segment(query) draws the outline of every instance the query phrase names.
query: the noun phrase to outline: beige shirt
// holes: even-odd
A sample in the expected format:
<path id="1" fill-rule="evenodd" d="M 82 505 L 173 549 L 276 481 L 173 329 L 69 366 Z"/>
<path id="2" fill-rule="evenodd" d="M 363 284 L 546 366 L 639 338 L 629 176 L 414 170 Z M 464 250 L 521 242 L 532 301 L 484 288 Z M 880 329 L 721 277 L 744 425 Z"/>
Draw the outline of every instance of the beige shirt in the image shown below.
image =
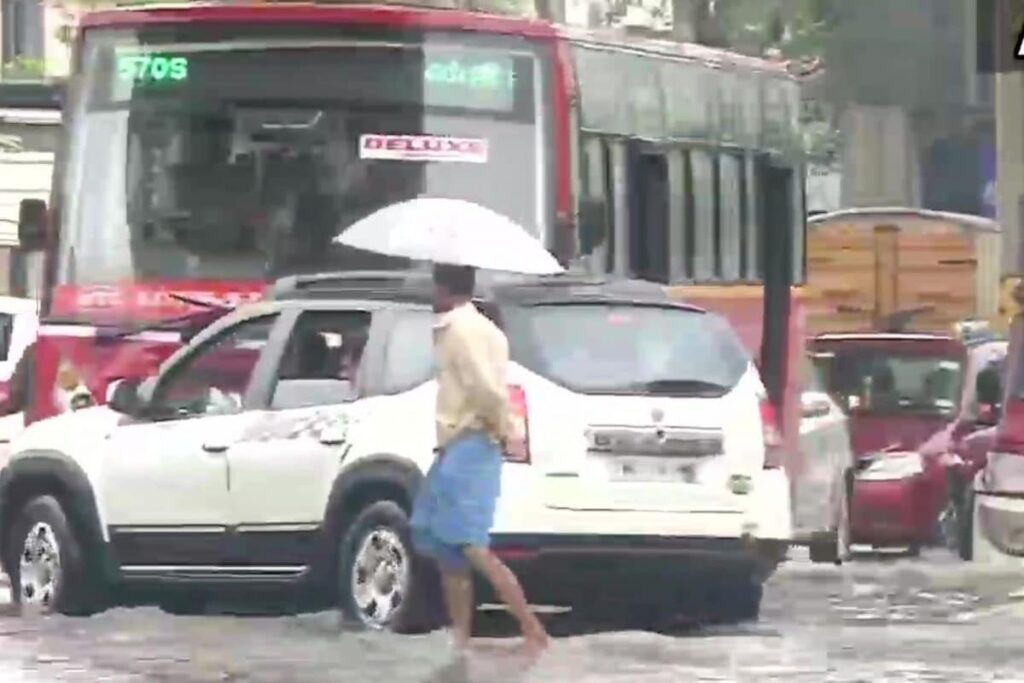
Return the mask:
<path id="1" fill-rule="evenodd" d="M 438 391 L 436 413 L 438 447 L 443 447 L 456 437 L 468 431 L 485 431 L 497 443 L 503 443 L 510 430 L 507 379 L 507 368 L 509 356 L 508 342 L 503 332 L 471 304 L 467 302 L 439 316 L 434 328 L 434 339 L 437 364 Z"/>

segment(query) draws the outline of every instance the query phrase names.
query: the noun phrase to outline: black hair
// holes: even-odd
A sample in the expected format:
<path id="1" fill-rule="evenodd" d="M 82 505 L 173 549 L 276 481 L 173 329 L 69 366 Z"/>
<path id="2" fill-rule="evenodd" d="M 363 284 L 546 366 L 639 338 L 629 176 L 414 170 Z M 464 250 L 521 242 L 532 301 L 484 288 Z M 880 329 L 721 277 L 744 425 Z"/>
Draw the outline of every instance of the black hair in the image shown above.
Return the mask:
<path id="1" fill-rule="evenodd" d="M 436 284 L 443 286 L 451 295 L 471 297 L 474 293 L 475 283 L 475 269 L 471 267 L 446 264 L 434 264 L 433 273 L 433 278 Z"/>

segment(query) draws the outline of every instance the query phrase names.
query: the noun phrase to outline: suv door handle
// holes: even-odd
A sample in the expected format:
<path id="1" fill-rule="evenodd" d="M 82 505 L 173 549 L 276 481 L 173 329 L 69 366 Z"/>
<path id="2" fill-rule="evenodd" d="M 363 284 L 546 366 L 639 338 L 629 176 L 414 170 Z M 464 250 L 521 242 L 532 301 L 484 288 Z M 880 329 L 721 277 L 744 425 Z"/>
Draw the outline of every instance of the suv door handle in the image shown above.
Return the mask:
<path id="1" fill-rule="evenodd" d="M 228 449 L 228 444 L 224 443 L 208 442 L 203 444 L 203 450 L 208 453 L 213 454 L 220 454 L 226 452 Z"/>
<path id="2" fill-rule="evenodd" d="M 327 446 L 334 446 L 343 444 L 347 438 L 346 430 L 334 428 L 326 428 L 321 434 L 319 438 L 320 443 Z"/>

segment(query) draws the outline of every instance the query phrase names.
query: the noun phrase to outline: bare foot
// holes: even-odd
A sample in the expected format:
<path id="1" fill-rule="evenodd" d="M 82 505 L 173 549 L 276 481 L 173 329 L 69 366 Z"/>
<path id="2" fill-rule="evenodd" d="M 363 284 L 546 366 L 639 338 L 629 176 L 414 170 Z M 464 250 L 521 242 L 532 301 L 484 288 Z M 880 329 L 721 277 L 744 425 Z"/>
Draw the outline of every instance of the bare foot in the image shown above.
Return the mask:
<path id="1" fill-rule="evenodd" d="M 532 657 L 536 657 L 543 653 L 550 645 L 550 638 L 541 625 L 539 628 L 533 629 L 528 633 L 524 633 L 524 647 L 527 653 Z"/>
<path id="2" fill-rule="evenodd" d="M 464 654 L 468 652 L 470 648 L 470 635 L 455 629 L 450 629 L 448 633 L 451 645 L 457 654 Z"/>

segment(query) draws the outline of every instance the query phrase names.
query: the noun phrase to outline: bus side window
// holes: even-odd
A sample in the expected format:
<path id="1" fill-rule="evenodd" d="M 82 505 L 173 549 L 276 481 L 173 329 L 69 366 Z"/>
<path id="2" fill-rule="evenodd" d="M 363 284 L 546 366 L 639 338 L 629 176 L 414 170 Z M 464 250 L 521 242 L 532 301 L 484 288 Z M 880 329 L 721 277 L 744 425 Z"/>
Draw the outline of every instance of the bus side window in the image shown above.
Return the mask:
<path id="1" fill-rule="evenodd" d="M 743 265 L 741 273 L 744 279 L 753 282 L 760 282 L 762 278 L 762 265 L 760 255 L 759 195 L 760 189 L 757 181 L 758 175 L 758 167 L 754 156 L 748 153 L 745 157 L 742 171 L 743 175 L 744 218 L 743 229 Z"/>
<path id="2" fill-rule="evenodd" d="M 744 211 L 743 160 L 740 156 L 726 153 L 719 156 L 719 229 L 720 275 L 729 282 L 742 278 L 743 252 L 744 243 L 742 238 Z"/>
<path id="3" fill-rule="evenodd" d="M 690 153 L 692 180 L 692 194 L 694 210 L 693 237 L 692 243 L 693 267 L 692 278 L 698 282 L 706 282 L 714 279 L 716 275 L 716 229 L 715 166 L 713 158 L 706 150 L 692 149 Z"/>
<path id="4" fill-rule="evenodd" d="M 669 283 L 668 241 L 669 213 L 668 163 L 664 153 L 634 151 L 630 166 L 631 176 L 629 180 L 631 198 L 629 259 L 631 276 L 655 282 Z"/>
<path id="5" fill-rule="evenodd" d="M 610 170 L 606 143 L 597 136 L 585 136 L 581 146 L 580 183 L 578 214 L 580 253 L 585 256 L 592 255 L 595 261 L 594 265 L 601 271 L 611 270 L 611 245 L 614 237 L 610 230 L 611 195 L 609 178 Z"/>

